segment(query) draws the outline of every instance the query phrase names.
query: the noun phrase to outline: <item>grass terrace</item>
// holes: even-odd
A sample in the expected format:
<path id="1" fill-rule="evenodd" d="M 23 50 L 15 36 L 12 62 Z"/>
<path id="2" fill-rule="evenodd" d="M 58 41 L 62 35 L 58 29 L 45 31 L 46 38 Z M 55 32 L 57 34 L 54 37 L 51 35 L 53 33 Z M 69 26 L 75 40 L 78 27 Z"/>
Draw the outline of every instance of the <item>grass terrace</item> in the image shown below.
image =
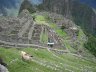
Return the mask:
<path id="1" fill-rule="evenodd" d="M 68 72 L 72 71 L 77 72 L 87 72 L 85 71 L 95 72 L 96 70 L 96 63 L 90 61 L 77 57 L 76 57 L 72 55 L 67 53 L 60 55 L 54 52 L 50 51 L 49 51 L 46 49 L 41 49 L 31 48 L 21 49 L 24 51 L 34 56 L 32 60 L 33 61 L 28 62 L 26 61 L 22 61 L 20 54 L 20 50 L 14 49 L 16 48 L 10 49 L 0 48 L 0 58 L 1 56 L 8 65 L 8 68 L 10 72 Z"/>

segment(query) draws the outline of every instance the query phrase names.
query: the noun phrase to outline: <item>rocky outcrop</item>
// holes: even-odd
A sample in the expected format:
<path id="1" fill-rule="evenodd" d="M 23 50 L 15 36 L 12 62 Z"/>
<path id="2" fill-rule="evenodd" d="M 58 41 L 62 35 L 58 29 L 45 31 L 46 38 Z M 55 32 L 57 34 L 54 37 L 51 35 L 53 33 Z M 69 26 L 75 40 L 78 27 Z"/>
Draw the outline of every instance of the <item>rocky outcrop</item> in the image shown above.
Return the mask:
<path id="1" fill-rule="evenodd" d="M 20 7 L 19 14 L 25 9 L 27 9 L 30 13 L 34 13 L 35 12 L 35 8 L 34 7 L 31 3 L 30 1 L 26 0 L 24 0 L 21 5 Z"/>
<path id="2" fill-rule="evenodd" d="M 0 72 L 9 72 L 7 68 L 0 64 Z"/>

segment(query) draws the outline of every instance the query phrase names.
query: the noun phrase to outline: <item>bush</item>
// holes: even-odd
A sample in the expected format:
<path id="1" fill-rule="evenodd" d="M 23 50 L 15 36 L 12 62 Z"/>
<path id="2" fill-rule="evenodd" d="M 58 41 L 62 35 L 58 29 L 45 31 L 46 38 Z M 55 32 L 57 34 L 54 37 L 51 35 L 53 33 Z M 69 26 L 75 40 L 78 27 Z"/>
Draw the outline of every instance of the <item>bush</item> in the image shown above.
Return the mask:
<path id="1" fill-rule="evenodd" d="M 91 35 L 88 35 L 88 41 L 85 45 L 85 46 L 92 54 L 96 56 L 96 37 Z"/>

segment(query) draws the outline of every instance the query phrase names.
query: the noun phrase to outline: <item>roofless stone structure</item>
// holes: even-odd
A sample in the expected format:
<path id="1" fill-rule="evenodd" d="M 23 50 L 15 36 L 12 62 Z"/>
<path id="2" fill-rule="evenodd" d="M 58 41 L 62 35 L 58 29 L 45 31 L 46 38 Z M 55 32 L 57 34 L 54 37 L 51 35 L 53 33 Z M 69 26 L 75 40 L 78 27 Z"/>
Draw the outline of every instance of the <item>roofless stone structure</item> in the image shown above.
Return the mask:
<path id="1" fill-rule="evenodd" d="M 32 14 L 30 14 L 28 10 L 24 9 L 26 10 L 24 10 L 20 13 L 18 17 L 1 17 L 0 20 L 0 45 L 6 47 L 34 47 L 47 48 L 48 46 L 48 42 L 49 44 L 53 43 L 54 44 L 53 48 L 64 48 L 64 45 L 61 43 L 63 43 L 62 40 L 57 34 L 54 30 L 55 29 L 50 28 L 48 25 L 44 24 L 39 24 L 34 20 L 33 19 Z M 49 16 L 53 21 L 55 17 L 56 19 L 57 17 L 57 21 L 58 21 L 58 18 L 61 18 L 63 19 L 64 18 L 62 16 L 58 15 L 57 15 L 53 13 L 54 14 L 49 14 Z M 46 36 L 46 41 L 44 42 L 41 41 L 41 39 L 42 39 L 45 34 Z M 57 22 L 58 23 L 56 23 L 59 28 L 59 23 L 60 22 Z M 61 24 L 64 23 L 66 21 L 64 20 L 64 22 L 63 21 L 62 19 L 62 22 L 63 23 L 60 23 Z M 51 42 L 47 41 L 50 40 L 53 42 Z M 36 14 L 38 15 L 41 13 Z M 43 14 L 42 12 L 41 14 Z"/>

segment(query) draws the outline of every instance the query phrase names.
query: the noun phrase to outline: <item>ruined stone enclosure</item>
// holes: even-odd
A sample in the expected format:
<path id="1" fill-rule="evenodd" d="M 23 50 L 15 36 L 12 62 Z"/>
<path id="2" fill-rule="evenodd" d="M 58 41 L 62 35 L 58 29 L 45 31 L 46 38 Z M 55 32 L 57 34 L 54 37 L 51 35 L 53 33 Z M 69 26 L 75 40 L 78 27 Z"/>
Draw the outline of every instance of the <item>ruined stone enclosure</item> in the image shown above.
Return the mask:
<path id="1" fill-rule="evenodd" d="M 63 23 L 66 28 L 65 31 L 67 32 L 65 33 L 70 33 L 71 35 L 73 34 L 71 30 L 67 28 L 71 28 L 70 27 L 71 24 L 71 27 L 73 26 L 71 22 L 69 25 L 65 22 L 67 21 L 69 23 L 69 22 L 70 21 L 65 20 L 65 17 L 62 21 L 58 22 L 59 21 L 54 18 L 62 18 L 62 16 L 54 14 L 53 12 L 53 14 L 49 14 L 45 12 L 45 13 L 49 15 L 46 16 L 50 17 L 51 21 L 51 22 L 55 23 L 56 27 L 55 28 L 54 24 L 49 23 L 42 17 L 43 15 L 41 14 L 45 14 L 43 12 L 39 13 L 35 13 L 38 17 L 37 19 L 31 14 L 26 10 L 23 10 L 18 17 L 0 17 L 0 46 L 7 47 L 18 47 L 16 48 L 20 47 L 18 48 L 27 47 L 31 47 L 46 48 L 51 48 L 49 47 L 56 48 L 63 48 L 65 49 L 64 43 L 62 37 L 60 37 L 58 33 L 56 33 L 61 30 L 59 30 L 57 31 L 58 27 L 60 29 L 60 28 L 62 25 Z M 52 46 L 48 45 L 50 44 L 54 46 Z M 70 32 L 66 31 L 69 30 L 70 31 Z"/>
<path id="2" fill-rule="evenodd" d="M 48 46 L 47 44 L 50 39 L 53 43 L 54 41 L 54 47 L 57 48 L 57 47 L 60 48 L 62 47 L 60 39 L 58 39 L 58 35 L 48 26 L 43 24 L 38 24 L 40 23 L 35 22 L 31 14 L 28 14 L 30 13 L 26 10 L 23 10 L 19 16 L 17 17 L 0 17 L 0 45 L 6 47 L 36 47 L 47 48 Z"/>

